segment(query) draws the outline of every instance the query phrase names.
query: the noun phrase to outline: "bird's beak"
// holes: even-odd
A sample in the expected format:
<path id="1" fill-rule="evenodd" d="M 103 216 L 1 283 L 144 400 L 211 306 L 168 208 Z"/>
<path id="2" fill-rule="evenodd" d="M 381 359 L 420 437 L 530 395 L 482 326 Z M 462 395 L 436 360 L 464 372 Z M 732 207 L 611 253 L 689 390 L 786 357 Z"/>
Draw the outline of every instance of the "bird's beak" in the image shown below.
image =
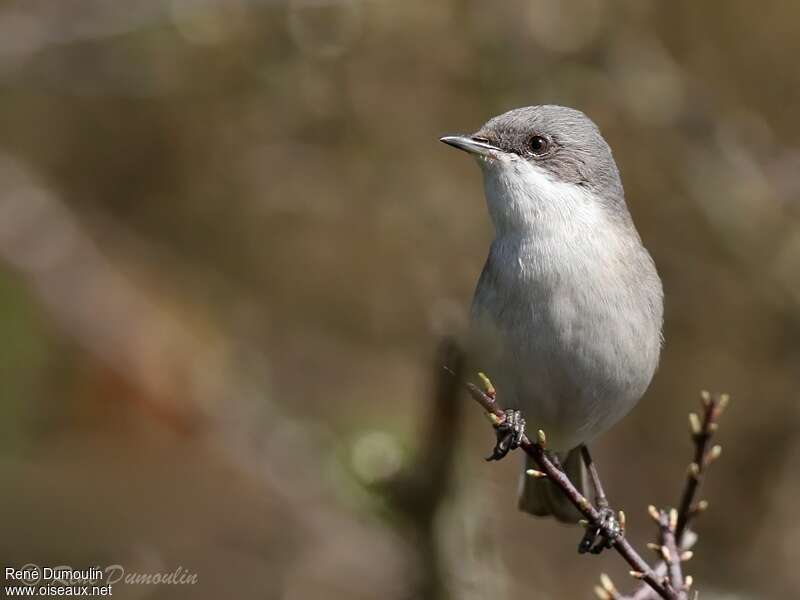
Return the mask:
<path id="1" fill-rule="evenodd" d="M 486 142 L 477 140 L 470 136 L 455 135 L 440 137 L 440 141 L 474 155 L 490 158 L 495 158 L 502 151 L 498 148 Z"/>

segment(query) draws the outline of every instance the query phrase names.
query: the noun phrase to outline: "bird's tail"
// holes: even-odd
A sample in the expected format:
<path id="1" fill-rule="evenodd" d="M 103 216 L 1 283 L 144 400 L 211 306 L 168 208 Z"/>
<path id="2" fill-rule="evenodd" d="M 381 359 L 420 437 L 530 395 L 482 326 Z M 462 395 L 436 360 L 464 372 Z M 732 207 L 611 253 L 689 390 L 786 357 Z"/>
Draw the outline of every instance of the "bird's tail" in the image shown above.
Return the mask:
<path id="1" fill-rule="evenodd" d="M 582 517 L 581 513 L 574 507 L 564 493 L 547 478 L 535 478 L 524 474 L 523 472 L 518 503 L 520 510 L 538 516 L 552 516 L 561 522 L 573 524 L 578 522 Z M 586 495 L 586 473 L 579 447 L 569 452 L 566 457 L 560 456 L 566 474 L 570 480 L 581 493 Z M 537 467 L 530 457 L 526 456 L 526 470 Z"/>

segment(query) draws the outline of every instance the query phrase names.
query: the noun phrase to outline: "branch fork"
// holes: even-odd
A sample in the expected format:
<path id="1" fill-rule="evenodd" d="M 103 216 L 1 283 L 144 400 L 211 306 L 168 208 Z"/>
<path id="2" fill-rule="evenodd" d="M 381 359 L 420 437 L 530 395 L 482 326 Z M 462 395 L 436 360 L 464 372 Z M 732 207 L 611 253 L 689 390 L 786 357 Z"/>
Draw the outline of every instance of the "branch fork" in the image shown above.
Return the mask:
<path id="1" fill-rule="evenodd" d="M 498 435 L 498 443 L 493 454 L 488 460 L 500 458 L 518 446 L 535 462 L 537 469 L 528 469 L 527 476 L 549 479 L 565 494 L 585 519 L 580 523 L 588 530 L 578 550 L 598 552 L 606 547 L 615 549 L 630 567 L 630 576 L 642 582 L 630 596 L 622 595 L 607 574 L 601 574 L 600 585 L 594 587 L 595 595 L 602 600 L 647 600 L 658 598 L 669 600 L 688 600 L 693 583 L 692 577 L 683 574 L 683 563 L 692 557 L 689 547 L 695 542 L 689 534 L 689 523 L 709 507 L 706 500 L 697 501 L 696 496 L 707 469 L 721 455 L 721 445 L 709 445 L 717 427 L 717 421 L 729 402 L 729 397 L 726 393 L 714 397 L 708 392 L 701 392 L 702 410 L 689 416 L 691 437 L 695 447 L 692 461 L 687 470 L 687 476 L 677 509 L 661 510 L 652 506 L 647 510 L 657 526 L 657 543 L 648 545 L 658 554 L 658 563 L 653 567 L 635 550 L 625 537 L 626 514 L 620 511 L 616 519 L 609 520 L 608 505 L 602 485 L 587 450 L 585 456 L 597 495 L 597 506 L 579 492 L 547 451 L 546 432 L 538 430 L 533 440 L 524 432 L 524 420 L 518 411 L 504 410 L 497 404 L 497 393 L 487 376 L 480 373 L 483 389 L 470 382 L 465 383 L 469 394 L 485 411 Z M 600 540 L 597 545 L 593 545 L 599 534 Z"/>

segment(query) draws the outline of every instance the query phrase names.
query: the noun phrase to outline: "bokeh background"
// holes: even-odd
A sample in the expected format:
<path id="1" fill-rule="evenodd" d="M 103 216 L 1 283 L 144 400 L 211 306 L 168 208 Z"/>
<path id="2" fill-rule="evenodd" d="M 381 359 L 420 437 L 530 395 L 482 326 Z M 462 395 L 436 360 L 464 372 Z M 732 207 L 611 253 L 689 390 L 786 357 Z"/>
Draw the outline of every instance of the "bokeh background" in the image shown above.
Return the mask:
<path id="1" fill-rule="evenodd" d="M 516 513 L 517 456 L 498 465 L 482 462 L 492 443 L 491 431 L 469 398 L 441 408 L 434 377 L 438 339 L 460 329 L 491 237 L 476 166 L 436 140 L 445 132 L 472 131 L 492 115 L 520 105 L 558 103 L 581 108 L 599 124 L 615 153 L 635 221 L 659 268 L 666 289 L 666 342 L 660 369 L 641 405 L 594 448 L 615 506 L 627 510 L 631 537 L 640 546 L 653 537 L 645 506 L 676 504 L 690 454 L 686 418 L 704 388 L 733 395 L 718 436 L 724 450 L 702 493 L 711 503 L 690 568 L 704 599 L 739 600 L 800 597 L 800 521 L 796 516 L 800 487 L 800 174 L 800 7 L 781 1 L 548 0 L 158 0 L 3 0 L 0 4 L 0 543 L 2 565 L 124 565 L 129 571 L 162 572 L 182 567 L 198 575 L 196 586 L 120 586 L 113 595 L 120 598 L 431 599 L 588 598 L 601 570 L 627 585 L 627 568 L 617 556 L 579 557 L 574 551 L 580 532 Z"/>

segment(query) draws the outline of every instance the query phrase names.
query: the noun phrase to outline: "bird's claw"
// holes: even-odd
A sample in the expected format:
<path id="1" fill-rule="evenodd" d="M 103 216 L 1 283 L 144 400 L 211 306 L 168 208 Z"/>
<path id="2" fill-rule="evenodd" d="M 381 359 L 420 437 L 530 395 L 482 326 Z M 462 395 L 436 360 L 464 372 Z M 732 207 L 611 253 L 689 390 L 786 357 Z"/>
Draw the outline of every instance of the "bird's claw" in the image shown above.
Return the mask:
<path id="1" fill-rule="evenodd" d="M 613 510 L 609 508 L 599 508 L 600 516 L 599 524 L 589 523 L 586 528 L 586 532 L 579 545 L 578 552 L 582 554 L 589 552 L 593 554 L 600 554 L 603 550 L 611 548 L 616 541 L 622 536 L 622 528 Z"/>
<path id="2" fill-rule="evenodd" d="M 504 410 L 505 414 L 505 418 L 496 428 L 497 443 L 494 448 L 491 456 L 487 457 L 486 461 L 499 460 L 505 457 L 509 451 L 518 448 L 525 433 L 525 421 L 520 411 L 512 409 Z"/>

